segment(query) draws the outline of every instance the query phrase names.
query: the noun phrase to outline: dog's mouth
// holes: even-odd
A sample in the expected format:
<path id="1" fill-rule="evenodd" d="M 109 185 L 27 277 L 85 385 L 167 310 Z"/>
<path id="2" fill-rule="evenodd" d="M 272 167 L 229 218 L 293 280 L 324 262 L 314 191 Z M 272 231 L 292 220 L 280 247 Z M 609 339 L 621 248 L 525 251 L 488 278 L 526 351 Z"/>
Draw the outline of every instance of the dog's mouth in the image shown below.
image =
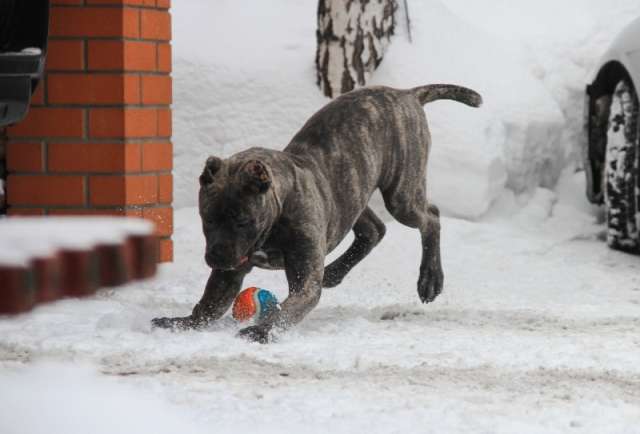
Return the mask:
<path id="1" fill-rule="evenodd" d="M 205 262 L 211 269 L 227 271 L 241 269 L 253 263 L 252 259 L 255 253 L 259 252 L 266 238 L 264 233 L 259 239 L 257 243 L 251 247 L 241 256 L 233 263 L 230 261 L 216 261 L 214 256 L 205 253 Z"/>
<path id="2" fill-rule="evenodd" d="M 210 255 L 205 255 L 205 261 L 210 268 L 214 270 L 220 270 L 227 271 L 240 269 L 247 265 L 249 262 L 250 255 L 246 255 L 242 256 L 234 263 L 223 263 L 215 261 Z"/>

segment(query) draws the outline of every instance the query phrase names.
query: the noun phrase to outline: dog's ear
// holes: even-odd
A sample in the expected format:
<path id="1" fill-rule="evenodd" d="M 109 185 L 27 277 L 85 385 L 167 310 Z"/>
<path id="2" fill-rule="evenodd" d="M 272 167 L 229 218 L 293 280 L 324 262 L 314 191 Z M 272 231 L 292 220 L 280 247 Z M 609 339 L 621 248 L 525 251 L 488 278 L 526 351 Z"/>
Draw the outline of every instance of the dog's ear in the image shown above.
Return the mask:
<path id="1" fill-rule="evenodd" d="M 253 193 L 265 193 L 270 187 L 272 182 L 271 177 L 265 165 L 261 161 L 255 160 L 250 160 L 242 166 L 241 175 L 242 176 L 245 189 Z"/>
<path id="2" fill-rule="evenodd" d="M 222 160 L 218 157 L 210 156 L 207 160 L 203 171 L 199 178 L 200 185 L 205 186 L 211 184 L 215 175 L 219 170 L 222 164 Z"/>

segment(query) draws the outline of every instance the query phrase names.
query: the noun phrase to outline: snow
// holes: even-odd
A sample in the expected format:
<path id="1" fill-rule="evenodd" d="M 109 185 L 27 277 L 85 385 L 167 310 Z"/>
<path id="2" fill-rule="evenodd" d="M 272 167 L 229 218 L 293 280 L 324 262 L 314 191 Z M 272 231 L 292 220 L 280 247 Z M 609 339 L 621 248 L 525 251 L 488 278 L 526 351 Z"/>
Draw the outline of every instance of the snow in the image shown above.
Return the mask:
<path id="1" fill-rule="evenodd" d="M 13 434 L 87 433 L 102 434 L 146 432 L 173 434 L 177 432 L 193 434 L 207 432 L 196 427 L 181 411 L 148 392 L 144 392 L 130 386 L 120 384 L 116 380 L 99 375 L 93 367 L 81 364 L 64 364 L 53 362 L 46 362 L 25 366 L 11 366 L 0 372 L 0 382 L 3 386 L 0 390 L 0 433 Z M 37 417 L 33 412 L 37 408 Z"/>
<path id="2" fill-rule="evenodd" d="M 102 290 L 94 297 L 56 302 L 15 318 L 0 318 L 0 412 L 12 415 L 30 415 L 34 408 L 45 408 L 19 433 L 39 433 L 42 427 L 65 421 L 65 433 L 85 432 L 112 413 L 112 424 L 121 422 L 133 432 L 145 420 L 151 430 L 166 432 L 178 423 L 196 432 L 284 432 L 552 432 L 626 433 L 636 431 L 640 417 L 640 343 L 636 332 L 640 326 L 640 266 L 636 257 L 609 250 L 601 239 L 603 229 L 580 202 L 562 199 L 581 197 L 585 183 L 568 171 L 562 177 L 563 192 L 538 189 L 523 207 L 515 195 L 497 214 L 477 223 L 444 217 L 442 236 L 446 291 L 431 305 L 421 305 L 415 290 L 420 249 L 418 232 L 389 221 L 386 239 L 335 289 L 325 291 L 319 306 L 299 326 L 265 346 L 235 338 L 240 327 L 229 315 L 205 331 L 176 333 L 150 329 L 149 321 L 153 316 L 187 314 L 199 298 L 208 272 L 203 260 L 203 241 L 196 208 L 185 208 L 176 212 L 175 263 L 161 266 L 159 278 L 113 290 Z M 271 289 L 281 300 L 286 294 L 286 281 L 283 272 L 254 271 L 243 284 Z M 16 432 L 15 418 L 7 419 L 0 413 L 0 432 Z"/>
<path id="3" fill-rule="evenodd" d="M 482 109 L 471 109 L 454 102 L 438 102 L 425 107 L 434 136 L 428 179 L 431 198 L 446 215 L 479 219 L 507 189 L 528 196 L 538 187 L 553 188 L 566 164 L 577 164 L 577 146 L 583 114 L 583 92 L 588 74 L 619 30 L 640 12 L 640 7 L 635 0 L 619 0 L 612 4 L 592 0 L 550 1 L 501 1 L 426 0 L 409 2 L 413 41 L 409 44 L 401 13 L 397 33 L 371 83 L 404 88 L 434 82 L 449 82 L 469 86 L 481 92 L 486 102 Z M 194 0 L 174 5 L 175 206 L 194 206 L 197 202 L 197 177 L 207 155 L 227 156 L 253 145 L 282 149 L 307 118 L 327 102 L 315 84 L 314 57 L 317 1 L 277 0 L 277 6 L 257 0 L 247 0 L 240 6 L 230 0 L 218 1 Z"/>
<path id="4" fill-rule="evenodd" d="M 503 43 L 512 45 L 512 51 L 517 52 L 520 60 L 546 88 L 548 94 L 562 110 L 564 123 L 560 145 L 569 161 L 580 159 L 579 136 L 583 120 L 583 102 L 585 86 L 605 51 L 624 27 L 640 14 L 640 5 L 635 0 L 617 0 L 613 2 L 604 2 L 597 0 L 569 0 L 558 2 L 547 0 L 536 2 L 521 0 L 517 1 L 501 0 L 481 0 L 470 2 L 463 0 L 446 0 L 447 5 L 458 17 L 492 35 Z"/>
<path id="5" fill-rule="evenodd" d="M 297 327 L 265 346 L 235 338 L 241 326 L 228 316 L 206 330 L 175 333 L 149 328 L 153 316 L 187 315 L 200 296 L 209 273 L 203 259 L 204 242 L 196 208 L 197 177 L 208 154 L 228 155 L 252 145 L 282 148 L 307 118 L 327 101 L 314 85 L 315 0 L 188 1 L 173 2 L 175 122 L 175 263 L 161 265 L 157 279 L 101 291 L 91 298 L 60 300 L 14 318 L 0 317 L 0 432 L 25 434 L 45 432 L 234 432 L 385 433 L 395 432 L 500 433 L 630 433 L 640 427 L 640 265 L 638 258 L 607 249 L 598 209 L 586 203 L 584 177 L 572 161 L 580 124 L 583 78 L 620 27 L 640 12 L 636 1 L 578 1 L 434 0 L 410 1 L 414 43 L 409 45 L 401 27 L 373 81 L 403 87 L 435 81 L 453 82 L 477 88 L 486 97 L 484 108 L 477 110 L 446 101 L 426 106 L 434 141 L 428 178 L 431 197 L 449 215 L 476 219 L 442 218 L 442 248 L 445 290 L 432 305 L 420 305 L 416 290 L 420 252 L 419 233 L 389 220 L 385 240 L 335 289 L 325 290 L 318 307 Z M 287 294 L 283 272 L 254 271 L 243 284 L 271 289 L 281 301 Z"/>
<path id="6" fill-rule="evenodd" d="M 129 236 L 142 235 L 151 235 L 153 231 L 153 224 L 147 220 L 139 218 L 105 217 L 73 217 L 26 217 L 18 219 L 0 218 L 0 246 L 11 246 L 11 249 L 4 248 L 0 250 L 0 264 L 26 266 L 30 260 L 36 257 L 45 257 L 49 256 L 59 249 L 79 249 L 84 250 L 92 248 L 98 244 L 120 244 Z"/>

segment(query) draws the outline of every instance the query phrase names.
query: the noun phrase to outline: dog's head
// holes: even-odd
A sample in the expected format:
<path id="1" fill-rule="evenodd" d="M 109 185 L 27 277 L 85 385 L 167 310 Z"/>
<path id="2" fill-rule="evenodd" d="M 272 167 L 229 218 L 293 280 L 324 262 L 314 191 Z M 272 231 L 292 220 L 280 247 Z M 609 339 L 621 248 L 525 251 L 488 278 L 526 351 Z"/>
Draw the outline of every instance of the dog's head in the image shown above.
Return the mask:
<path id="1" fill-rule="evenodd" d="M 213 269 L 234 269 L 244 265 L 265 240 L 275 219 L 276 210 L 271 199 L 272 177 L 270 171 L 264 163 L 255 159 L 236 159 L 222 160 L 216 157 L 209 157 L 200 176 L 199 210 L 206 242 L 205 262 Z"/>

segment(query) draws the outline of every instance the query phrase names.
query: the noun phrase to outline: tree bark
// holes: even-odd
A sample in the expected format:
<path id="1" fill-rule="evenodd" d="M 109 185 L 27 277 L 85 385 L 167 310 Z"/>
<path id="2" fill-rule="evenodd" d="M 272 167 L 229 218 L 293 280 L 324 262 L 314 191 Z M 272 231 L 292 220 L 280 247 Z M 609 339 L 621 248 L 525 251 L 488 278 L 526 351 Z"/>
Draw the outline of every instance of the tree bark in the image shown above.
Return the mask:
<path id="1" fill-rule="evenodd" d="M 316 55 L 317 83 L 326 96 L 333 97 L 349 91 L 356 87 L 365 85 L 371 74 L 379 65 L 394 32 L 395 22 L 395 13 L 398 8 L 396 0 L 319 0 L 318 8 L 317 51 Z"/>

